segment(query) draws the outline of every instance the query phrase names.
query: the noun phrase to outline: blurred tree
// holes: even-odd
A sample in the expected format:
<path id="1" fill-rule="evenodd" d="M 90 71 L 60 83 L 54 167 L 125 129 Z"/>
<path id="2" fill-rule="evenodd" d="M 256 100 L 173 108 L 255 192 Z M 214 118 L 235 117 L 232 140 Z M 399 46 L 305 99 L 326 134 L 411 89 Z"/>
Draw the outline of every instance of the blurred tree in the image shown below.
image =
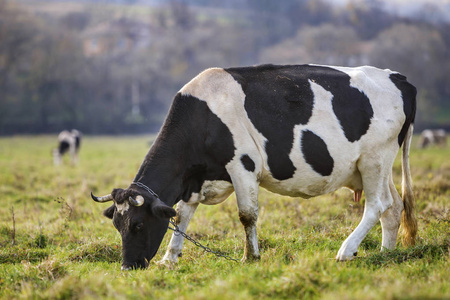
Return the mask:
<path id="1" fill-rule="evenodd" d="M 446 17 L 444 13 L 439 6 L 433 3 L 423 3 L 414 15 L 414 18 L 419 20 L 423 20 L 429 23 L 438 25 L 439 24 L 444 23 L 446 19 Z"/>
<path id="2" fill-rule="evenodd" d="M 448 101 L 450 97 L 449 90 L 445 88 L 450 68 L 450 63 L 448 59 L 448 50 L 438 30 L 427 26 L 421 26 L 401 24 L 397 24 L 381 33 L 374 41 L 372 50 L 370 53 L 370 59 L 372 64 L 379 67 L 392 69 L 407 75 L 409 80 L 418 88 L 418 118 L 419 122 L 430 122 L 437 111 L 437 107 L 442 106 L 450 108 Z"/>
<path id="3" fill-rule="evenodd" d="M 437 81 L 445 75 L 442 66 L 446 64 L 446 49 L 445 44 L 439 32 L 435 29 L 423 26 L 421 27 L 413 25 L 398 24 L 382 32 L 374 41 L 372 50 L 370 53 L 371 62 L 379 67 L 395 69 L 406 74 L 410 74 L 410 79 L 424 87 L 433 88 Z"/>
<path id="4" fill-rule="evenodd" d="M 330 5 L 324 1 L 320 0 L 287 0 L 283 1 L 271 0 L 246 0 L 250 11 L 250 19 L 252 27 L 264 33 L 263 38 L 260 42 L 260 48 L 277 43 L 286 38 L 295 34 L 299 28 L 306 24 L 314 25 L 318 25 L 329 21 L 332 16 L 332 10 Z"/>
<path id="5" fill-rule="evenodd" d="M 68 30 L 72 30 L 81 31 L 85 29 L 88 25 L 91 19 L 91 14 L 87 11 L 83 12 L 71 12 L 61 17 L 60 23 Z"/>
<path id="6" fill-rule="evenodd" d="M 348 19 L 347 24 L 353 27 L 361 38 L 367 40 L 373 39 L 378 33 L 391 26 L 395 21 L 395 17 L 384 10 L 384 3 L 380 0 L 365 0 L 361 1 L 357 0 L 350 0 L 347 5 L 347 9 Z"/>
<path id="7" fill-rule="evenodd" d="M 32 51 L 35 47 L 36 39 L 36 35 L 39 30 L 38 21 L 16 5 L 4 0 L 0 0 L 0 133 L 6 133 L 18 126 L 24 127 L 23 123 L 15 122 L 14 116 L 19 116 L 21 109 L 26 108 L 32 120 L 30 107 L 22 106 L 21 100 L 28 90 L 24 87 L 24 82 L 30 69 L 30 63 L 32 56 Z M 24 122 L 26 117 L 22 115 L 21 118 Z"/>
<path id="8" fill-rule="evenodd" d="M 190 30 L 195 24 L 195 19 L 191 13 L 190 11 L 190 7 L 187 5 L 187 1 L 183 0 L 170 0 L 170 8 L 171 16 L 174 22 L 176 27 L 182 30 Z"/>
<path id="9" fill-rule="evenodd" d="M 336 26 L 329 24 L 325 24 L 315 27 L 311 27 L 307 26 L 300 29 L 295 37 L 288 39 L 272 47 L 267 48 L 261 52 L 260 60 L 269 62 L 298 64 L 301 63 L 311 63 L 335 65 L 355 65 L 360 64 L 363 59 L 362 55 L 363 49 L 358 37 L 354 29 L 350 27 Z"/>

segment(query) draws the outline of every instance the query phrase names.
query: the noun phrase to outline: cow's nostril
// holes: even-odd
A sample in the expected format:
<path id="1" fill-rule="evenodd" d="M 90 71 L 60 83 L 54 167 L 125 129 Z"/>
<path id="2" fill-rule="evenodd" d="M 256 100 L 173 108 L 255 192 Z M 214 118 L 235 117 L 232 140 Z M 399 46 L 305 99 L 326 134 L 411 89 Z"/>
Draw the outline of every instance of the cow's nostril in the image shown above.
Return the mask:
<path id="1" fill-rule="evenodd" d="M 140 269 L 144 269 L 148 267 L 148 262 L 145 260 L 141 260 L 134 263 L 123 263 L 121 267 L 121 270 L 124 271 L 135 270 Z"/>

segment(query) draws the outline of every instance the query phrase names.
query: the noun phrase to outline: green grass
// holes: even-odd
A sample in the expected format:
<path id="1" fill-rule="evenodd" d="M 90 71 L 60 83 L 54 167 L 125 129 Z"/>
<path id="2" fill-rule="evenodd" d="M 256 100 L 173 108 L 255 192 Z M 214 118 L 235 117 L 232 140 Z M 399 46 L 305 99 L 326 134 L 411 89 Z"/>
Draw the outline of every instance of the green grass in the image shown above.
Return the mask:
<path id="1" fill-rule="evenodd" d="M 53 167 L 51 149 L 57 144 L 53 136 L 0 138 L 0 299 L 192 299 L 253 299 L 450 299 L 449 259 L 450 253 L 450 162 L 448 149 L 433 148 L 424 150 L 412 149 L 411 163 L 419 222 L 419 236 L 417 246 L 406 248 L 399 245 L 396 250 L 380 253 L 381 229 L 379 224 L 373 228 L 361 245 L 356 260 L 338 264 L 334 258 L 341 244 L 357 225 L 362 215 L 363 203 L 353 203 L 351 193 L 343 189 L 331 194 L 307 200 L 279 196 L 261 189 L 258 227 L 261 261 L 252 263 L 235 263 L 214 256 L 187 242 L 179 263 L 168 268 L 152 263 L 162 258 L 170 237 L 168 233 L 157 255 L 148 269 L 129 272 L 120 272 L 121 254 L 121 239 L 109 220 L 102 216 L 102 211 L 109 205 L 95 203 L 89 198 L 90 190 L 99 195 L 108 193 L 115 187 L 127 187 L 134 177 L 149 147 L 150 136 L 128 137 L 86 137 L 83 142 L 79 165 L 71 166 L 66 156 L 63 166 Z M 204 244 L 238 258 L 243 256 L 244 233 L 238 217 L 235 198 L 233 194 L 225 203 L 215 206 L 200 206 L 187 232 Z M 394 168 L 395 184 L 400 188 L 400 163 L 397 158 Z"/>

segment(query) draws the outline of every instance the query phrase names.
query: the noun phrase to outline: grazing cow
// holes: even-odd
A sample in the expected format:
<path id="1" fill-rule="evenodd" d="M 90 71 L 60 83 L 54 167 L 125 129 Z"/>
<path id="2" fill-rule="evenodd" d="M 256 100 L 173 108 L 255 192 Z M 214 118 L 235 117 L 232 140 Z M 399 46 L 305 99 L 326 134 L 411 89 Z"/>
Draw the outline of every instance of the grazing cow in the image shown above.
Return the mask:
<path id="1" fill-rule="evenodd" d="M 74 129 L 70 132 L 65 130 L 61 132 L 58 136 L 58 148 L 53 150 L 54 165 L 60 165 L 62 161 L 62 157 L 65 153 L 69 152 L 71 159 L 72 164 L 76 164 L 78 161 L 78 152 L 80 147 L 82 134 L 77 130 Z"/>
<path id="2" fill-rule="evenodd" d="M 426 148 L 427 146 L 436 145 L 443 147 L 445 147 L 447 142 L 446 133 L 444 129 L 440 129 L 434 130 L 427 129 L 427 130 L 422 131 L 419 142 L 419 148 L 422 149 Z"/>
<path id="3" fill-rule="evenodd" d="M 409 164 L 409 152 L 416 107 L 416 89 L 399 73 L 367 66 L 354 68 L 311 65 L 285 66 L 264 65 L 252 67 L 208 69 L 186 84 L 176 95 L 160 132 L 145 158 L 133 182 L 125 189 L 114 189 L 111 194 L 101 197 L 91 196 L 97 202 L 113 201 L 113 205 L 104 211 L 104 215 L 111 219 L 122 237 L 123 255 L 122 269 L 145 267 L 156 253 L 168 228 L 169 218 L 176 215 L 176 223 L 184 233 L 199 204 L 220 204 L 235 190 L 240 220 L 244 227 L 246 238 L 243 260 L 260 259 L 256 227 L 258 215 L 258 190 L 260 186 L 278 194 L 307 198 L 329 193 L 341 187 L 348 187 L 355 192 L 355 200 L 359 200 L 364 189 L 366 197 L 364 214 L 360 223 L 342 245 L 336 256 L 337 261 L 350 260 L 357 252 L 357 248 L 370 229 L 381 219 L 382 231 L 382 250 L 395 248 L 399 224 L 403 225 L 406 244 L 414 244 L 417 228 Z M 397 153 L 403 144 L 403 202 L 393 183 L 392 166 Z M 174 233 L 162 262 L 176 262 L 181 253 L 183 237 Z M 176 211 L 171 207 L 177 203 Z"/>

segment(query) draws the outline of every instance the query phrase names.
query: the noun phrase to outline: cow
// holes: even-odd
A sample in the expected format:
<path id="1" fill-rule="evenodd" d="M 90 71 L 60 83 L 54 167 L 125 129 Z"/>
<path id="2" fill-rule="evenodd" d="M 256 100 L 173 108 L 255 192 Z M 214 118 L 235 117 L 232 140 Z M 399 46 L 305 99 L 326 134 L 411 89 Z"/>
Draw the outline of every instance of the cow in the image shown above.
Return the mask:
<path id="1" fill-rule="evenodd" d="M 351 260 L 356 254 L 358 247 L 371 228 L 381 219 L 382 229 L 382 250 L 395 248 L 400 222 L 403 228 L 405 245 L 414 244 L 417 230 L 409 162 L 409 153 L 416 108 L 416 89 L 400 73 L 368 66 L 351 68 L 316 65 L 260 65 L 251 67 L 217 68 L 207 69 L 195 77 L 176 94 L 158 136 L 148 152 L 133 181 L 126 189 L 117 188 L 105 196 L 91 196 L 95 202 L 112 202 L 111 206 L 104 210 L 104 215 L 111 219 L 122 237 L 123 269 L 145 268 L 156 253 L 168 228 L 169 218 L 176 216 L 175 223 L 184 233 L 199 204 L 214 205 L 223 202 L 234 191 L 236 195 L 239 218 L 244 228 L 246 239 L 242 261 L 251 261 L 260 259 L 257 235 L 259 185 L 272 192 L 293 197 L 311 198 L 346 187 L 354 191 L 355 200 L 359 200 L 363 190 L 366 198 L 362 221 L 343 243 L 336 256 L 337 261 Z M 181 254 L 184 237 L 174 233 L 161 263 L 168 264 L 175 263 Z M 402 145 L 403 200 L 395 188 L 392 175 L 393 161 Z"/>
<path id="2" fill-rule="evenodd" d="M 447 143 L 446 133 L 444 129 L 439 129 L 433 130 L 427 129 L 422 131 L 419 141 L 419 148 L 422 149 L 432 145 L 437 145 L 443 147 L 445 147 Z"/>
<path id="3" fill-rule="evenodd" d="M 60 165 L 62 161 L 62 157 L 67 151 L 70 155 L 72 164 L 78 164 L 78 153 L 80 148 L 82 135 L 77 129 L 73 129 L 70 131 L 65 130 L 59 133 L 58 138 L 58 148 L 53 149 L 53 156 L 55 165 Z"/>

